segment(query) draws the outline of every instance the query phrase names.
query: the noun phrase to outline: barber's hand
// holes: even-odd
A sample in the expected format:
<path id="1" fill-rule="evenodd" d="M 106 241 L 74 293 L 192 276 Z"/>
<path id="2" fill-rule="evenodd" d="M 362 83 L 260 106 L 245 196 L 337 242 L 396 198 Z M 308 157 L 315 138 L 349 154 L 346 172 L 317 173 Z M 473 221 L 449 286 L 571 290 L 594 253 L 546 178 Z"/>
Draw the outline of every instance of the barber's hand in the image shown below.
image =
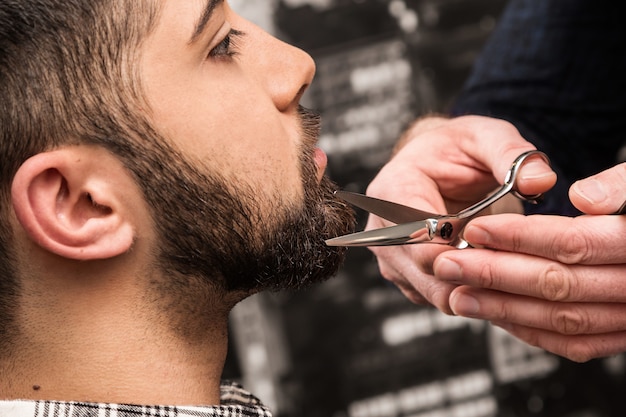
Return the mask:
<path id="1" fill-rule="evenodd" d="M 401 148 L 368 187 L 367 195 L 400 203 L 422 210 L 441 214 L 457 212 L 476 202 L 495 189 L 504 179 L 512 163 L 521 153 L 534 149 L 533 145 L 525 141 L 510 123 L 486 117 L 468 116 L 451 119 L 434 117 L 420 120 L 411 127 L 399 142 Z M 381 274 L 400 288 L 407 298 L 416 303 L 430 303 L 445 313 L 452 313 L 449 306 L 449 295 L 458 284 L 435 280 L 433 276 L 433 262 L 437 255 L 453 248 L 443 245 L 419 244 L 415 245 L 370 248 L 377 257 Z M 547 191 L 556 182 L 556 175 L 539 157 L 528 161 L 519 172 L 518 183 L 520 192 L 524 194 L 535 194 Z M 377 216 L 370 216 L 366 230 L 392 225 Z"/>
<path id="2" fill-rule="evenodd" d="M 474 220 L 466 227 L 465 238 L 472 243 L 489 248 L 447 252 L 437 259 L 434 267 L 436 275 L 442 286 L 460 286 L 451 293 L 450 302 L 453 311 L 459 315 L 490 320 L 524 341 L 575 361 L 583 361 L 626 351 L 626 226 L 626 215 L 608 215 L 618 210 L 626 198 L 626 164 L 621 164 L 600 174 L 575 183 L 570 190 L 570 199 L 579 210 L 589 214 L 574 218 L 535 215 L 526 217 L 518 215 L 485 216 Z"/>

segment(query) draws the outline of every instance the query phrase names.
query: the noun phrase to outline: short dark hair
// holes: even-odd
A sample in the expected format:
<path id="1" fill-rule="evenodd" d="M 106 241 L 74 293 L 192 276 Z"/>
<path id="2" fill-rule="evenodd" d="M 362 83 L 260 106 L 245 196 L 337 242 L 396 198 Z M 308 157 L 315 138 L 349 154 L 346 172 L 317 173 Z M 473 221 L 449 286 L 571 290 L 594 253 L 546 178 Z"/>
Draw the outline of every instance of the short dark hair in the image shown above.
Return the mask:
<path id="1" fill-rule="evenodd" d="M 148 123 L 138 116 L 138 108 L 144 105 L 137 65 L 139 47 L 154 27 L 158 18 L 159 4 L 158 0 L 3 0 L 0 4 L 0 340 L 6 340 L 12 326 L 15 301 L 19 288 L 12 252 L 11 227 L 7 220 L 11 209 L 9 188 L 17 170 L 24 161 L 35 154 L 61 146 L 73 144 L 99 144 L 118 154 L 123 154 L 137 138 L 145 136 L 142 132 L 150 128 Z M 7 345 L 0 341 L 0 354 Z"/>

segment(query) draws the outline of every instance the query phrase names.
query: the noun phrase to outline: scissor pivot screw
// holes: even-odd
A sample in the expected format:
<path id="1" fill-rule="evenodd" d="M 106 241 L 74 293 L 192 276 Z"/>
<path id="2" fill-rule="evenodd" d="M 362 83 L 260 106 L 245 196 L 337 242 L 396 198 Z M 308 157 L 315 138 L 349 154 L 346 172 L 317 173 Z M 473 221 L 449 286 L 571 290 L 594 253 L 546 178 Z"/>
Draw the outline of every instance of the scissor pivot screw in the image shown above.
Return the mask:
<path id="1" fill-rule="evenodd" d="M 448 222 L 447 222 L 442 225 L 440 233 L 441 237 L 446 240 L 451 238 L 454 229 L 452 224 Z"/>

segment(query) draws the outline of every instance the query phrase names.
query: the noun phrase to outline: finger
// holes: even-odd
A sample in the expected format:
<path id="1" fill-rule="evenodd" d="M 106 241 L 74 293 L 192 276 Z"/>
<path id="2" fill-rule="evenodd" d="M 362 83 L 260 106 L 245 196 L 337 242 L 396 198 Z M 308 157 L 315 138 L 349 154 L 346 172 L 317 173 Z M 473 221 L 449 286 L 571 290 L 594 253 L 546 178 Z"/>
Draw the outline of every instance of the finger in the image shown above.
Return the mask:
<path id="1" fill-rule="evenodd" d="M 535 149 L 533 145 L 523 139 L 515 127 L 506 121 L 480 116 L 464 116 L 446 121 L 426 130 L 417 129 L 407 133 L 416 135 L 402 149 L 380 172 L 368 189 L 367 194 L 376 197 L 404 203 L 423 210 L 444 213 L 445 207 L 441 194 L 450 199 L 475 201 L 476 195 L 480 196 L 493 188 L 496 182 L 503 183 L 514 160 L 522 153 Z M 534 194 L 546 191 L 554 184 L 556 177 L 548 165 L 539 156 L 528 160 L 521 169 L 517 184 L 519 191 L 524 194 Z"/>
<path id="2" fill-rule="evenodd" d="M 419 303 L 424 300 L 446 314 L 451 314 L 452 312 L 449 306 L 449 295 L 456 285 L 435 280 L 432 274 L 432 262 L 441 252 L 455 249 L 444 245 L 408 245 L 406 246 L 380 247 L 370 248 L 376 256 L 381 274 L 384 278 L 396 285 L 412 302 Z"/>
<path id="3" fill-rule="evenodd" d="M 556 174 L 548 164 L 541 157 L 537 156 L 527 161 L 520 169 L 515 185 L 517 190 L 524 195 L 534 195 L 544 193 L 550 189 L 556 184 L 557 178 Z"/>
<path id="4" fill-rule="evenodd" d="M 472 130 L 475 134 L 472 141 L 463 140 L 460 144 L 464 150 L 492 172 L 497 181 L 502 185 L 514 160 L 524 152 L 537 149 L 524 139 L 513 125 L 506 121 L 476 116 L 467 116 L 467 123 L 473 123 Z M 541 157 L 537 156 L 529 159 L 520 169 L 517 180 L 516 185 L 521 193 L 530 195 L 544 192 L 551 188 L 556 182 L 556 175 L 549 165 Z M 466 122 L 466 118 L 458 118 L 459 123 Z"/>
<path id="5" fill-rule="evenodd" d="M 430 176 L 423 172 L 415 162 L 421 152 L 421 148 L 417 142 L 411 142 L 401 152 L 382 168 L 367 188 L 366 195 L 402 204 L 422 210 L 437 213 L 445 213 L 446 206 L 435 181 Z"/>
<path id="6" fill-rule="evenodd" d="M 406 278 L 395 268 L 393 263 L 385 262 L 382 256 L 378 261 L 379 270 L 382 277 L 397 287 L 406 298 L 411 302 L 415 304 L 429 304 L 428 300 L 414 287 L 410 284 Z"/>
<path id="7" fill-rule="evenodd" d="M 623 163 L 591 177 L 578 181 L 571 186 L 569 194 L 570 199 L 575 206 L 584 213 L 591 214 L 611 214 L 616 212 L 623 206 L 626 201 L 626 163 Z"/>
<path id="8" fill-rule="evenodd" d="M 412 286 L 406 282 L 394 282 L 394 283 L 403 295 L 406 298 L 412 303 L 418 305 L 431 305 L 431 303 L 421 294 Z"/>
<path id="9" fill-rule="evenodd" d="M 513 325 L 498 323 L 493 324 L 503 328 L 511 334 L 531 345 L 543 348 L 548 351 L 576 362 L 585 362 L 595 358 L 605 357 L 621 353 L 626 351 L 626 332 L 619 332 L 594 335 L 588 335 L 570 336 L 524 326 Z"/>
<path id="10" fill-rule="evenodd" d="M 450 297 L 450 306 L 456 315 L 486 320 L 494 322 L 508 323 L 546 330 L 560 334 L 567 335 L 600 334 L 626 330 L 626 304 L 610 303 L 564 303 L 547 301 L 535 298 L 473 288 L 464 286 L 453 291 Z"/>
<path id="11" fill-rule="evenodd" d="M 568 265 L 534 256 L 505 252 L 473 249 L 469 250 L 448 252 L 438 257 L 434 264 L 434 274 L 439 281 L 455 285 L 467 285 L 477 288 L 481 288 L 528 296 L 551 301 L 572 302 L 626 302 L 626 265 L 599 265 L 595 266 L 577 265 Z"/>
<path id="12" fill-rule="evenodd" d="M 580 216 L 575 218 L 539 215 L 527 216 L 504 214 L 505 215 L 483 216 L 475 219 L 469 223 L 464 232 L 464 238 L 474 245 L 506 251 L 517 252 L 540 256 L 567 264 L 582 264 L 593 265 L 626 263 L 626 252 L 623 248 L 626 237 L 626 216 Z"/>

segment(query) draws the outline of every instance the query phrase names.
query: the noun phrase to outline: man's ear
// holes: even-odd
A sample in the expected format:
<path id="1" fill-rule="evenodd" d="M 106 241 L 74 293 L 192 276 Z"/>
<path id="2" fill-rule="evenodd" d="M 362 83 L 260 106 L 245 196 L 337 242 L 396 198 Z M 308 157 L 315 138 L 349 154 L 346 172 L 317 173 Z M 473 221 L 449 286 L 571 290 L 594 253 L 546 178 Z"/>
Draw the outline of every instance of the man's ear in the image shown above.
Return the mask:
<path id="1" fill-rule="evenodd" d="M 80 260 L 106 259 L 125 253 L 132 246 L 135 232 L 125 207 L 123 184 L 127 182 L 119 175 L 129 177 L 120 162 L 103 149 L 86 146 L 75 146 L 38 154 L 26 161 L 18 170 L 12 184 L 12 200 L 17 219 L 33 241 L 50 252 L 69 259 Z"/>

